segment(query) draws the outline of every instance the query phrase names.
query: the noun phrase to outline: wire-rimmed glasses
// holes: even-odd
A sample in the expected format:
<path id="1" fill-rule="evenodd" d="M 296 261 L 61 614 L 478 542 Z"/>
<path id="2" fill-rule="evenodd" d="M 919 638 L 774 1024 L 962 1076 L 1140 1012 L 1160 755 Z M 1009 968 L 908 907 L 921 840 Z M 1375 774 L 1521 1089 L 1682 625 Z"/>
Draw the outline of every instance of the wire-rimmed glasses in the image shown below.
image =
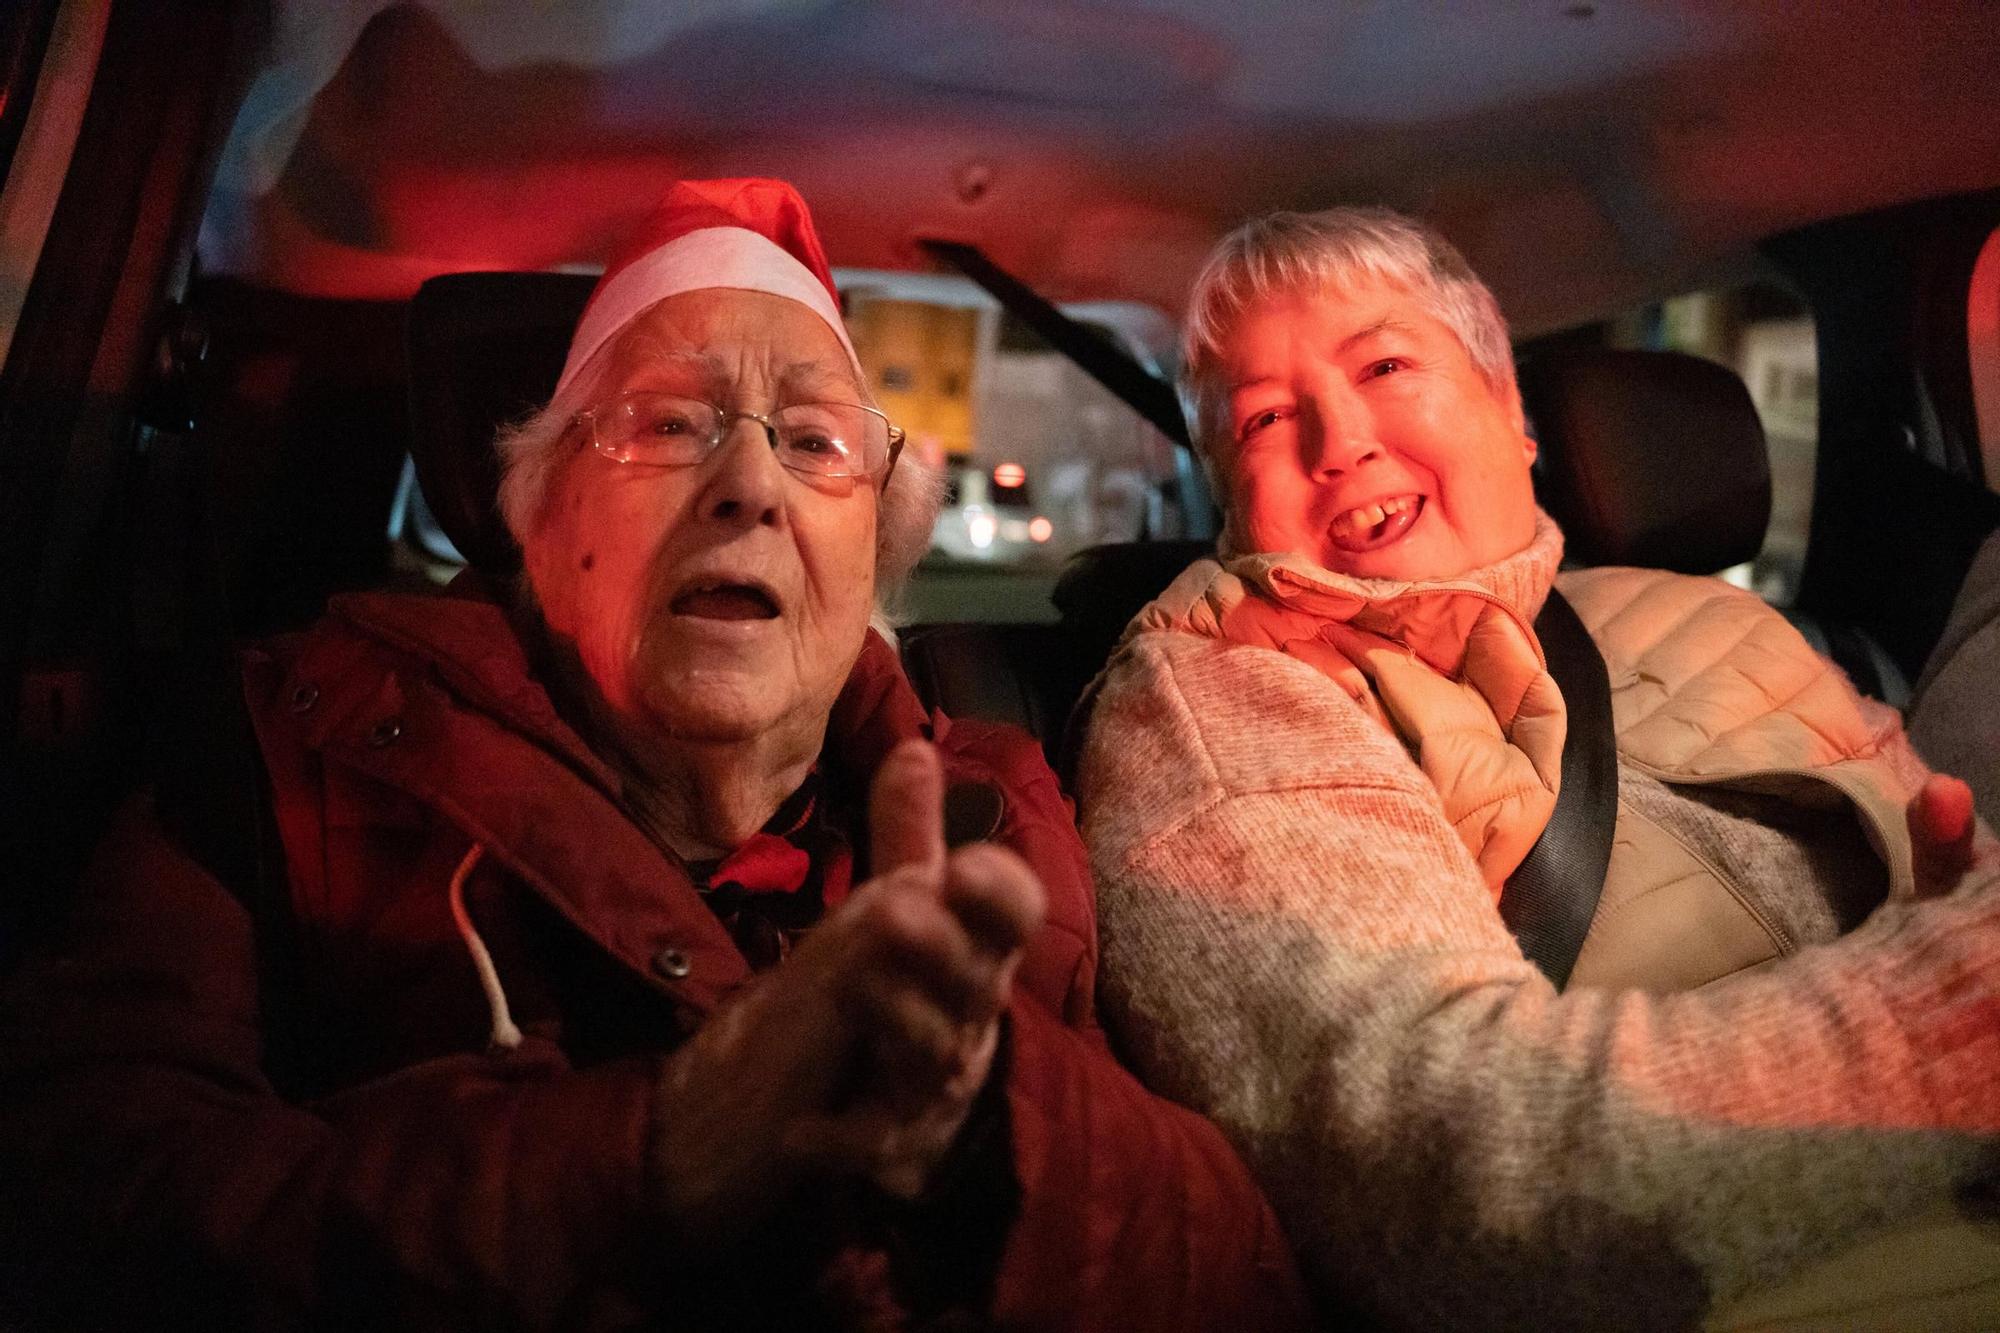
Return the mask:
<path id="1" fill-rule="evenodd" d="M 808 402 L 783 405 L 767 413 L 733 410 L 696 398 L 658 391 L 636 390 L 617 395 L 605 403 L 577 414 L 576 423 L 588 430 L 593 449 L 615 461 L 646 466 L 679 467 L 700 463 L 719 447 L 735 420 L 756 421 L 782 465 L 803 475 L 827 478 L 863 477 L 892 469 L 906 437 L 879 409 L 846 402 Z"/>

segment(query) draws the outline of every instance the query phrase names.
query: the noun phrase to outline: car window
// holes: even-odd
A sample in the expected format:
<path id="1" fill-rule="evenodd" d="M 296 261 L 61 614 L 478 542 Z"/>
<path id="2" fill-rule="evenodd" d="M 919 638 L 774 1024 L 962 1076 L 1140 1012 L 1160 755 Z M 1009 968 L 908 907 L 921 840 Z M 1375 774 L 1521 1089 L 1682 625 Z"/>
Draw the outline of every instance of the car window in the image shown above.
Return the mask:
<path id="1" fill-rule="evenodd" d="M 2000 228 L 1988 237 L 1977 258 L 1969 287 L 1967 309 L 1967 342 L 1970 372 L 1984 474 L 1989 489 L 2000 490 Z"/>
<path id="2" fill-rule="evenodd" d="M 964 433 L 954 437 L 913 435 L 913 441 L 946 475 L 945 498 L 927 553 L 911 583 L 910 620 L 1040 621 L 1055 618 L 1046 596 L 1065 557 L 1091 545 L 1182 536 L 1187 528 L 1175 447 L 1138 414 L 1010 314 L 984 311 L 985 335 L 978 344 Z M 1085 321 L 1100 337 L 1121 341 L 1113 326 Z M 897 367 L 887 362 L 870 373 L 894 376 Z M 872 349 L 857 340 L 865 364 Z"/>
<path id="3" fill-rule="evenodd" d="M 20 4 L 0 15 L 0 175 L 4 175 L 4 189 L 0 189 L 0 362 L 4 362 L 78 137 L 110 6 L 44 3 Z"/>
<path id="4" fill-rule="evenodd" d="M 1818 441 L 1818 373 L 1814 327 L 1809 309 L 1794 293 L 1773 283 L 1758 282 L 1693 292 L 1628 311 L 1609 322 L 1607 342 L 1625 348 L 1680 351 L 1726 365 L 1743 379 L 1764 428 L 1772 473 L 1772 512 L 1762 549 L 1753 561 L 1724 572 L 1723 576 L 1778 606 L 1791 606 L 1798 590 L 1809 532 Z"/>
<path id="5" fill-rule="evenodd" d="M 1064 557 L 1088 545 L 1181 535 L 1185 528 L 1175 448 L 1146 421 L 1023 323 L 964 284 L 932 283 L 927 292 L 911 293 L 890 274 L 850 276 L 843 285 L 849 330 L 879 403 L 908 434 L 907 446 L 945 477 L 944 503 L 904 612 L 912 620 L 1042 620 L 1054 617 L 1045 596 Z M 1154 345 L 1172 336 L 1162 313 L 1127 303 L 1103 303 L 1071 317 L 1153 370 Z"/>

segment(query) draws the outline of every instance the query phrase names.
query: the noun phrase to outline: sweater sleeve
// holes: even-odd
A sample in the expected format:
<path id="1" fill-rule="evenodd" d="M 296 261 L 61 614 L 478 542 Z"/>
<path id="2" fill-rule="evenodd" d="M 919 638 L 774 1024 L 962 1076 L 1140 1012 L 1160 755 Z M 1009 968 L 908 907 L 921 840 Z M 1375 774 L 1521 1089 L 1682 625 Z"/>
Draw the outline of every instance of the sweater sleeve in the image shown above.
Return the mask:
<path id="1" fill-rule="evenodd" d="M 634 1260 L 635 1237 L 650 1236 L 639 1182 L 659 1062 L 634 1058 L 576 1070 L 544 1041 L 504 1056 L 465 1055 L 426 1061 L 304 1107 L 281 1099 L 263 1076 L 254 934 L 239 902 L 162 838 L 144 809 L 123 814 L 83 886 L 81 915 L 60 952 L 21 971 L 0 1008 L 0 1199 L 7 1264 L 27 1269 L 4 1287 L 46 1305 L 74 1298 L 93 1310 L 135 1299 L 127 1326 L 281 1327 L 473 1322 L 525 1327 L 599 1327 L 637 1316 L 621 1266 Z"/>
<path id="2" fill-rule="evenodd" d="M 1264 650 L 1165 633 L 1141 638 L 1115 661 L 1098 702 L 1078 781 L 1101 896 L 1104 1012 L 1149 1083 L 1215 1118 L 1252 1163 L 1321 1295 L 1399 1324 L 1434 1327 L 1685 1327 L 1719 1301 L 1993 1171 L 2000 1156 L 2000 884 L 1992 863 L 1948 899 L 1888 905 L 1852 936 L 1702 991 L 1670 996 L 1581 991 L 1559 996 L 1523 958 L 1421 777 L 1393 742 L 1308 667 Z"/>

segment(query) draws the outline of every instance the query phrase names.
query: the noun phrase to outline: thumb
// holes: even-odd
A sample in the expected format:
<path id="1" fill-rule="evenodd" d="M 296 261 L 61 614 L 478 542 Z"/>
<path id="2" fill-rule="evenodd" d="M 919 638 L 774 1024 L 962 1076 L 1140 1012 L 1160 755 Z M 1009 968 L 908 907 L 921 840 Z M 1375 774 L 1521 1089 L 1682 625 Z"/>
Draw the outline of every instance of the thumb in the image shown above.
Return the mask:
<path id="1" fill-rule="evenodd" d="M 1920 895 L 1948 892 L 1971 863 L 1974 822 L 1973 796 L 1968 785 L 1958 778 L 1940 774 L 1931 776 L 1910 803 L 1907 816 Z"/>
<path id="2" fill-rule="evenodd" d="M 877 877 L 898 869 L 915 868 L 941 875 L 946 853 L 943 823 L 943 778 L 941 762 L 934 746 L 925 740 L 904 741 L 891 752 L 876 773 L 870 792 L 871 873 Z"/>

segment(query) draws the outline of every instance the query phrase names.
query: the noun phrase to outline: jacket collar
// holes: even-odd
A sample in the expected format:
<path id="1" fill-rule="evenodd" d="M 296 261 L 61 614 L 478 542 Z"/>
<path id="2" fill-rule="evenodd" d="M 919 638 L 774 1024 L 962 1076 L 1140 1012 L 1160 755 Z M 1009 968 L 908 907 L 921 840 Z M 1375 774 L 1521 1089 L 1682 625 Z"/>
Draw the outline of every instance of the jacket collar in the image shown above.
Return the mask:
<path id="1" fill-rule="evenodd" d="M 1262 554 L 1234 557 L 1223 566 L 1271 598 L 1301 611 L 1351 617 L 1355 605 L 1377 609 L 1417 604 L 1432 594 L 1467 593 L 1499 604 L 1525 626 L 1532 626 L 1552 587 L 1563 553 L 1563 534 L 1552 518 L 1537 507 L 1534 534 L 1527 546 L 1503 559 L 1447 579 L 1394 580 L 1357 577 L 1328 570 L 1299 554 Z"/>
<path id="2" fill-rule="evenodd" d="M 461 701 L 557 753 L 614 796 L 620 783 L 615 772 L 562 717 L 536 675 L 529 652 L 491 584 L 468 569 L 439 597 L 369 592 L 340 595 L 329 603 L 329 615 L 425 664 Z M 822 764 L 842 780 L 866 783 L 890 750 L 904 739 L 934 738 L 943 719 L 927 713 L 903 673 L 897 651 L 872 627 L 831 711 Z"/>
<path id="3" fill-rule="evenodd" d="M 324 624 L 309 636 L 302 661 L 327 649 L 322 662 L 354 661 L 339 639 L 359 639 L 389 650 L 389 683 L 350 682 L 354 691 L 368 696 L 342 724 L 327 719 L 307 744 L 335 750 L 359 770 L 428 804 L 437 804 L 492 856 L 524 879 L 548 904 L 646 980 L 705 1011 L 748 976 L 747 965 L 716 918 L 698 901 L 683 864 L 659 849 L 623 814 L 618 776 L 558 714 L 548 693 L 533 676 L 531 658 L 505 611 L 476 580 L 435 596 L 360 592 L 335 599 Z M 830 718 L 821 764 L 838 790 L 860 794 L 889 748 L 911 736 L 943 736 L 944 721 L 927 717 L 902 672 L 894 649 L 871 629 Z M 377 747 L 348 733 L 367 726 L 360 714 L 389 698 L 399 700 L 412 742 Z M 694 962 L 669 982 L 654 974 L 662 939 Z M 594 791 L 594 796 L 566 787 L 551 761 Z M 454 703 L 427 704 L 440 688 Z"/>
<path id="4" fill-rule="evenodd" d="M 1274 646 L 1330 623 L 1346 623 L 1403 646 L 1436 670 L 1451 676 L 1460 671 L 1471 632 L 1494 608 L 1516 622 L 1540 655 L 1532 627 L 1553 584 L 1563 551 L 1562 532 L 1548 515 L 1537 508 L 1535 533 L 1527 547 L 1499 561 L 1452 578 L 1408 581 L 1363 578 L 1328 570 L 1298 553 L 1263 553 L 1197 561 L 1132 621 L 1125 638 L 1148 630 L 1169 629 Z M 1292 627 L 1283 633 L 1265 633 L 1275 622 Z"/>
<path id="5" fill-rule="evenodd" d="M 1158 629 L 1281 651 L 1321 672 L 1372 719 L 1400 739 L 1438 794 L 1445 813 L 1496 894 L 1546 826 L 1559 792 L 1567 712 L 1532 627 L 1561 557 L 1561 533 L 1539 510 L 1535 537 L 1525 549 L 1495 564 L 1448 580 L 1394 581 L 1356 578 L 1324 569 L 1297 555 L 1259 555 L 1196 563 L 1132 622 L 1127 638 Z"/>

